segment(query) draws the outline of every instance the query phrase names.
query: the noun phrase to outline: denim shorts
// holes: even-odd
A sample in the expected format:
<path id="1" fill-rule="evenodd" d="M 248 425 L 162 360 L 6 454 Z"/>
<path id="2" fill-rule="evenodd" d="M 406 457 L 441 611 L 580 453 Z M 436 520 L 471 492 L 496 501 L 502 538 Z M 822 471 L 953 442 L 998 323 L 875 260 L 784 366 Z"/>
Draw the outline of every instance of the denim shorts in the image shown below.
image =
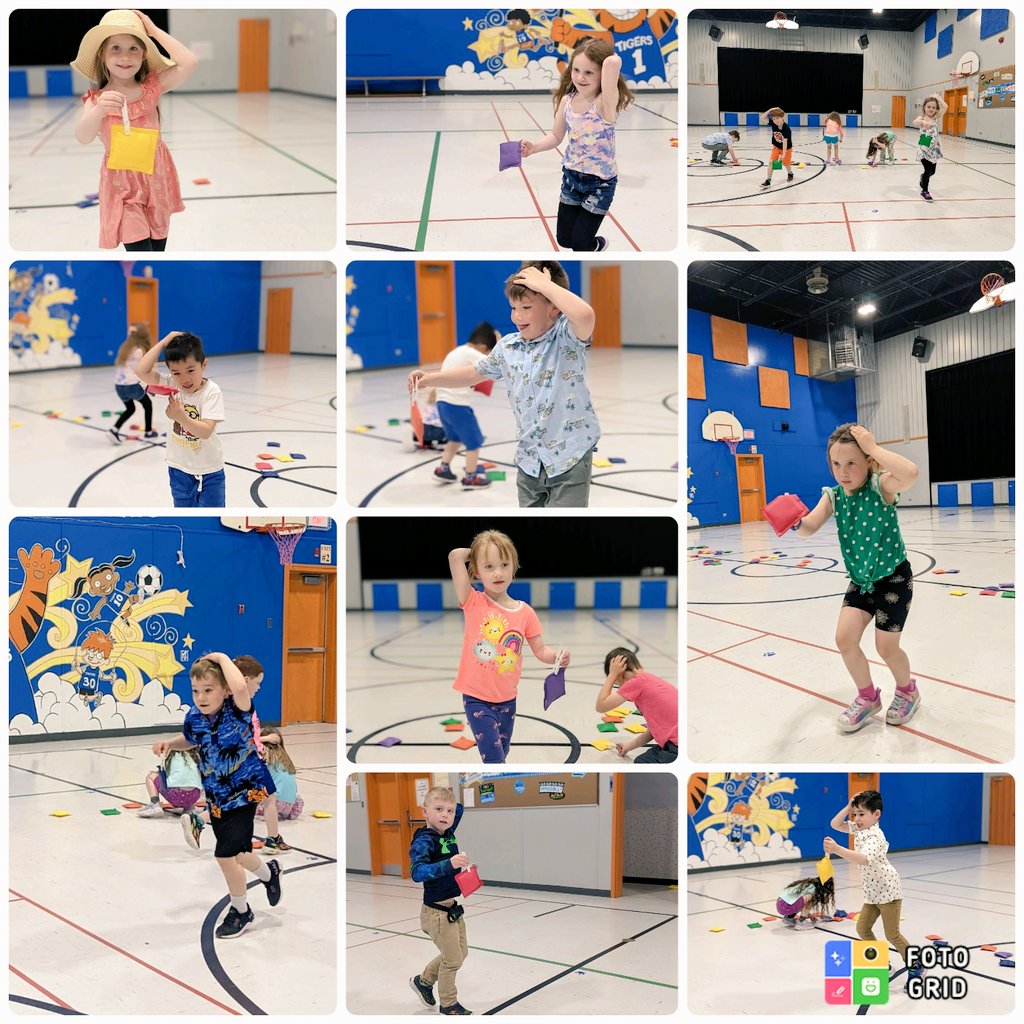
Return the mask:
<path id="1" fill-rule="evenodd" d="M 590 213 L 604 215 L 608 213 L 617 186 L 617 177 L 605 179 L 593 175 L 581 173 L 563 166 L 562 188 L 559 199 L 560 203 L 572 206 L 581 206 Z"/>
<path id="2" fill-rule="evenodd" d="M 480 429 L 474 410 L 469 406 L 458 405 L 442 401 L 437 401 L 437 410 L 448 440 L 462 443 L 467 451 L 474 451 L 480 448 L 485 439 Z"/>
<path id="3" fill-rule="evenodd" d="M 124 402 L 141 400 L 146 394 L 145 388 L 140 384 L 130 384 L 128 385 L 115 385 L 115 390 L 119 398 Z"/>
<path id="4" fill-rule="evenodd" d="M 198 478 L 194 475 L 180 470 L 172 466 L 169 470 L 169 478 L 174 507 L 212 507 L 223 508 L 225 504 L 225 473 L 223 469 L 212 473 L 205 474 Z"/>

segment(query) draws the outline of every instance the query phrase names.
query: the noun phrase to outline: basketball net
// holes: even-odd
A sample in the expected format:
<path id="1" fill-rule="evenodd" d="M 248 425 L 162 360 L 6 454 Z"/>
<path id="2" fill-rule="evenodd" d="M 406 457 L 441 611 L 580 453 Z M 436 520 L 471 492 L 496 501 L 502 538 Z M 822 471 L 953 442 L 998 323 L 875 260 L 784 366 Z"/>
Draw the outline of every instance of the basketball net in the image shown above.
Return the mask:
<path id="1" fill-rule="evenodd" d="M 1003 301 L 1001 296 L 997 294 L 994 295 L 989 293 L 1000 290 L 1005 284 L 1005 280 L 1001 275 L 995 274 L 990 274 L 983 277 L 980 284 L 980 288 L 982 295 L 988 298 L 992 305 L 997 306 L 1001 305 Z"/>
<path id="2" fill-rule="evenodd" d="M 732 455 L 736 455 L 737 445 L 741 442 L 742 438 L 721 438 L 727 444 Z"/>
<path id="3" fill-rule="evenodd" d="M 300 538 L 305 532 L 305 524 L 299 523 L 287 523 L 283 524 L 274 524 L 259 528 L 259 532 L 265 532 L 271 536 L 279 552 L 280 564 L 284 566 L 292 564 L 292 560 L 295 549 Z"/>

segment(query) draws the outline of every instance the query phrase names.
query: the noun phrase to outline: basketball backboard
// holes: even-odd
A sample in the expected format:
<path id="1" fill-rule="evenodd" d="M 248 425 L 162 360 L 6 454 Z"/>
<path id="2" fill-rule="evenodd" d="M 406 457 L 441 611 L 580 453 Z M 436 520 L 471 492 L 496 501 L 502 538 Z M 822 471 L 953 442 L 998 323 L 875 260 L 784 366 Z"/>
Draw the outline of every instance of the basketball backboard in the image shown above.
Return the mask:
<path id="1" fill-rule="evenodd" d="M 719 441 L 727 439 L 743 437 L 743 428 L 737 417 L 732 413 L 721 410 L 713 411 L 709 408 L 708 413 L 702 423 L 702 435 L 704 439 L 712 441 Z"/>

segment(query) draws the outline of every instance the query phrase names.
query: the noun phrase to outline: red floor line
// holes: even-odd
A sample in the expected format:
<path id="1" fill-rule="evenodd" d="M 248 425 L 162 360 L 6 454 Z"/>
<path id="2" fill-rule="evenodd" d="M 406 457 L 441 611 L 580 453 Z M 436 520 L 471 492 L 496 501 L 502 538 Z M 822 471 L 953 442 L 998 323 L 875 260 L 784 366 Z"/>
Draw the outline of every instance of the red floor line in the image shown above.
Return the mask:
<path id="1" fill-rule="evenodd" d="M 51 909 L 10 888 L 10 892 L 40 910 L 104 945 L 172 983 L 179 986 L 206 1001 L 233 1015 L 242 1015 L 241 1011 L 230 1007 L 143 960 L 133 954 L 57 913 Z"/>
<path id="2" fill-rule="evenodd" d="M 47 135 L 30 151 L 29 156 L 33 156 L 55 135 L 58 130 L 62 128 L 67 114 L 72 112 L 74 108 L 72 107 L 61 116 L 56 123 L 52 131 Z"/>
<path id="3" fill-rule="evenodd" d="M 854 241 L 848 213 L 845 202 L 842 202 L 842 209 L 849 239 L 851 251 L 856 251 L 856 247 Z"/>
<path id="4" fill-rule="evenodd" d="M 763 632 L 755 636 L 712 652 L 707 652 L 710 654 L 718 654 L 722 652 L 751 642 L 760 639 L 769 634 Z"/>
<path id="5" fill-rule="evenodd" d="M 68 1010 L 75 1012 L 74 1008 L 17 969 L 11 964 L 9 964 L 9 970 L 19 978 L 42 994 L 54 1004 Z"/>
<path id="6" fill-rule="evenodd" d="M 523 167 L 521 162 L 518 169 L 527 188 L 541 222 L 555 252 L 559 250 L 558 244 L 549 226 Z M 489 103 L 500 125 L 506 141 L 510 141 L 508 133 L 498 112 L 493 101 Z"/>
<path id="7" fill-rule="evenodd" d="M 1002 695 L 972 687 L 941 678 L 914 671 L 914 677 L 937 682 L 956 688 L 1013 704 L 1015 703 L 1015 698 Z M 838 654 L 838 649 L 800 639 L 783 634 L 766 631 L 763 634 L 831 653 Z M 761 627 L 754 627 L 688 609 L 688 614 L 743 629 L 752 630 Z M 884 662 L 868 658 L 869 663 L 880 667 L 884 666 Z"/>
<path id="8" fill-rule="evenodd" d="M 688 644 L 689 648 L 716 660 L 805 693 L 832 704 L 843 707 L 847 706 L 838 701 L 819 693 L 759 671 L 709 652 L 702 651 Z M 1001 763 L 998 759 L 989 757 L 905 725 L 897 727 L 902 731 L 984 762 L 996 764 Z"/>
<path id="9" fill-rule="evenodd" d="M 527 220 L 531 221 L 536 219 L 534 215 L 516 216 L 505 215 L 500 217 L 472 217 L 450 218 L 430 218 L 428 223 L 467 222 L 497 221 L 512 220 Z M 347 222 L 348 226 L 369 226 L 415 224 L 419 223 L 419 219 L 401 220 Z"/>

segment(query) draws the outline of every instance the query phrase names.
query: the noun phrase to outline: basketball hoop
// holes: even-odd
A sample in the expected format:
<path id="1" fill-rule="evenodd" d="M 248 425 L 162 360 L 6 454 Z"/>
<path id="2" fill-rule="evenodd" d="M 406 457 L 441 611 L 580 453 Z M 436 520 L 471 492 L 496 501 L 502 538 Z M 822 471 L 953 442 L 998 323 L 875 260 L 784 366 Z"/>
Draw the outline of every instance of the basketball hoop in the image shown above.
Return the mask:
<path id="1" fill-rule="evenodd" d="M 1002 304 L 1003 300 L 999 293 L 1005 285 L 1005 280 L 1000 274 L 993 273 L 984 276 L 981 281 L 980 288 L 982 296 L 988 298 L 992 305 L 998 306 Z"/>
<path id="2" fill-rule="evenodd" d="M 737 447 L 743 438 L 733 437 L 731 438 L 721 438 L 728 446 L 731 454 L 735 456 Z"/>
<path id="3" fill-rule="evenodd" d="M 298 522 L 270 524 L 252 527 L 258 532 L 269 534 L 273 540 L 279 552 L 280 562 L 282 566 L 290 565 L 297 543 L 306 530 L 306 524 Z"/>

